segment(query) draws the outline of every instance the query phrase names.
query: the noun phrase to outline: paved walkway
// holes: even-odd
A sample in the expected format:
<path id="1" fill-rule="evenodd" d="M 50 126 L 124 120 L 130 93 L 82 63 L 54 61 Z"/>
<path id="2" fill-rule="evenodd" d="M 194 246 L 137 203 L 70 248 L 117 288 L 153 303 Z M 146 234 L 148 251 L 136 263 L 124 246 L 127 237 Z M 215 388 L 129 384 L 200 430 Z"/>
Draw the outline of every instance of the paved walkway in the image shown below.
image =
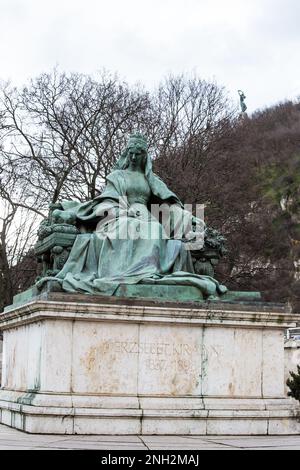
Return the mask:
<path id="1" fill-rule="evenodd" d="M 0 425 L 0 450 L 67 450 L 80 450 L 85 449 L 108 450 L 205 450 L 215 449 L 216 450 L 241 450 L 245 449 L 276 450 L 300 450 L 300 436 L 269 436 L 253 437 L 239 436 L 235 437 L 229 436 L 220 437 L 182 436 L 79 436 L 57 435 L 31 435 Z"/>

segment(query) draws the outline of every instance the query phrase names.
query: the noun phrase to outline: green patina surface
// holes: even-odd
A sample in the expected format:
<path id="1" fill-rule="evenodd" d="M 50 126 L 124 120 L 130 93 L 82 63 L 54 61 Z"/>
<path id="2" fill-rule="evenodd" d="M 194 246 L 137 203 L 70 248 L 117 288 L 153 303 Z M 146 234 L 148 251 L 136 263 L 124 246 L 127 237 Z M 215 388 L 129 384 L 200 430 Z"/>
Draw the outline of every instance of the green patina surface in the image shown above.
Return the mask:
<path id="1" fill-rule="evenodd" d="M 142 296 L 168 299 L 172 295 L 168 286 L 179 286 L 175 298 L 182 301 L 190 300 L 217 299 L 227 292 L 227 288 L 214 278 L 214 266 L 224 252 L 224 238 L 214 230 L 205 228 L 203 221 L 193 216 L 191 212 L 185 208 L 180 200 L 152 170 L 152 162 L 147 150 L 147 143 L 144 137 L 139 134 L 135 134 L 130 137 L 127 147 L 117 163 L 115 169 L 107 177 L 106 187 L 102 193 L 91 201 L 81 203 L 74 201 L 64 201 L 51 207 L 50 217 L 41 226 L 36 251 L 44 264 L 43 277 L 36 283 L 39 289 L 49 282 L 57 282 L 65 292 L 125 296 L 133 297 Z M 141 281 L 153 285 L 142 290 L 137 286 Z M 154 215 L 155 207 L 159 212 Z M 204 236 L 206 245 L 204 250 Z"/>
<path id="2" fill-rule="evenodd" d="M 35 251 L 43 266 L 42 277 L 38 279 L 36 286 L 14 297 L 14 304 L 24 304 L 43 292 L 58 291 L 120 297 L 156 299 L 179 302 L 228 301 L 257 301 L 261 298 L 259 292 L 228 292 L 227 288 L 214 278 L 214 267 L 226 251 L 224 247 L 225 240 L 219 232 L 205 226 L 203 222 L 184 207 L 180 200 L 152 170 L 152 162 L 147 150 L 147 142 L 143 136 L 135 134 L 130 139 L 113 172 L 108 175 L 106 187 L 102 193 L 91 201 L 81 203 L 74 201 L 64 201 L 50 206 L 49 216 L 41 225 Z M 153 206 L 169 208 L 163 217 L 153 215 Z M 198 226 L 202 227 L 202 239 L 199 235 L 201 230 Z"/>
<path id="3" fill-rule="evenodd" d="M 115 293 L 115 296 L 120 297 L 147 298 L 153 299 L 172 300 L 176 300 L 185 302 L 188 301 L 203 301 L 203 297 L 197 288 L 190 286 L 178 286 L 166 285 L 162 286 L 152 285 L 120 285 Z"/>
<path id="4" fill-rule="evenodd" d="M 34 286 L 21 293 L 14 296 L 13 299 L 13 303 L 14 305 L 18 304 L 22 304 L 26 303 L 32 299 L 33 299 L 40 295 L 40 291 L 37 289 L 38 288 Z"/>
<path id="5" fill-rule="evenodd" d="M 124 284 L 119 286 L 114 295 L 115 297 L 128 298 L 143 298 L 147 299 L 184 302 L 199 302 L 199 304 L 206 302 L 198 288 L 191 286 L 159 285 L 152 285 L 142 284 L 128 285 Z M 261 301 L 261 294 L 258 292 L 247 292 L 229 291 L 222 296 L 222 302 L 254 302 Z M 43 297 L 43 291 L 42 293 L 34 286 L 23 293 L 14 296 L 13 306 L 6 308 L 5 311 L 7 311 L 13 307 L 19 306 L 27 303 L 37 298 Z M 50 292 L 50 289 L 45 289 L 44 293 Z M 55 286 L 53 290 L 55 292 Z M 101 298 L 99 297 L 99 303 Z"/>
<path id="6" fill-rule="evenodd" d="M 61 232 L 54 232 L 41 241 L 38 242 L 35 247 L 35 251 L 36 255 L 40 255 L 47 251 L 52 249 L 56 246 L 69 247 L 70 245 L 72 246 L 76 238 L 76 234 L 65 233 Z M 61 223 L 57 226 L 62 230 L 64 227 Z"/>
<path id="7" fill-rule="evenodd" d="M 146 285 L 140 284 L 142 285 L 121 285 L 116 292 L 115 295 L 119 297 L 149 298 L 176 301 L 194 301 L 203 302 L 204 298 L 196 287 L 190 286 L 160 286 Z M 260 292 L 227 291 L 222 297 L 222 302 L 225 301 L 261 301 L 261 296 Z"/>

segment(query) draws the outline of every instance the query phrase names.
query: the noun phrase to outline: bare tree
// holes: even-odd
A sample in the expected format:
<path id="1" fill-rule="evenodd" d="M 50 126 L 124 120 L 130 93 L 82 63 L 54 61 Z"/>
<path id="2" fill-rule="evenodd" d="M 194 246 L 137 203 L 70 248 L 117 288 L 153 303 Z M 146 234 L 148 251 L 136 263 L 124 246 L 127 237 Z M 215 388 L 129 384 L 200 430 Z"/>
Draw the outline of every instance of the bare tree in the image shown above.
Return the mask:
<path id="1" fill-rule="evenodd" d="M 206 198 L 199 184 L 199 180 L 203 175 L 204 170 L 208 162 L 212 162 L 220 148 L 219 141 L 227 135 L 236 116 L 237 111 L 231 104 L 224 89 L 213 82 L 208 82 L 197 77 L 188 77 L 184 75 L 168 77 L 159 87 L 154 101 L 155 111 L 158 121 L 158 129 L 156 134 L 160 136 L 159 145 L 157 150 L 159 157 L 156 163 L 156 167 L 170 185 L 175 184 L 183 200 L 190 202 L 206 202 Z"/>
<path id="2" fill-rule="evenodd" d="M 12 175 L 6 175 L 0 177 L 0 280 L 0 308 L 12 302 L 13 295 L 21 288 L 27 287 L 26 278 L 34 278 L 35 268 L 31 265 L 26 270 L 20 269 L 20 264 L 28 254 L 32 248 L 35 242 L 37 229 L 42 217 L 37 217 L 37 212 L 35 208 L 31 210 L 24 206 L 23 202 L 22 191 L 18 188 L 17 181 Z M 17 270 L 13 268 L 19 266 Z"/>
<path id="3" fill-rule="evenodd" d="M 7 166 L 14 167 L 14 173 L 18 174 L 19 180 L 31 187 L 28 196 L 31 201 L 37 196 L 42 205 L 56 201 L 61 197 L 71 197 L 82 200 L 94 197 L 110 171 L 125 142 L 126 136 L 136 128 L 143 128 L 143 124 L 147 119 L 147 111 L 150 107 L 148 95 L 138 88 L 132 90 L 124 83 L 104 72 L 96 80 L 77 74 L 66 75 L 53 71 L 53 73 L 42 75 L 21 91 L 7 87 L 3 91 L 2 104 L 10 130 L 10 140 L 6 145 L 4 150 L 7 158 Z"/>

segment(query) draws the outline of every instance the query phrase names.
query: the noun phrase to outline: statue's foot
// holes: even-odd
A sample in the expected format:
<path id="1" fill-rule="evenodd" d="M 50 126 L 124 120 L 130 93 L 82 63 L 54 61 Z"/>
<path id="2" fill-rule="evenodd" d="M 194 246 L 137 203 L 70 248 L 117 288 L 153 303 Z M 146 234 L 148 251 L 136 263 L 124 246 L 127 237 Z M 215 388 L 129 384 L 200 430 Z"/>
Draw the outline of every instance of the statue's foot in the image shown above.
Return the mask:
<path id="1" fill-rule="evenodd" d="M 211 295 L 209 296 L 208 296 L 206 300 L 211 301 L 220 300 L 220 297 L 216 295 Z"/>
<path id="2" fill-rule="evenodd" d="M 218 290 L 220 294 L 224 294 L 228 291 L 227 287 L 221 284 L 219 284 L 218 289 Z"/>

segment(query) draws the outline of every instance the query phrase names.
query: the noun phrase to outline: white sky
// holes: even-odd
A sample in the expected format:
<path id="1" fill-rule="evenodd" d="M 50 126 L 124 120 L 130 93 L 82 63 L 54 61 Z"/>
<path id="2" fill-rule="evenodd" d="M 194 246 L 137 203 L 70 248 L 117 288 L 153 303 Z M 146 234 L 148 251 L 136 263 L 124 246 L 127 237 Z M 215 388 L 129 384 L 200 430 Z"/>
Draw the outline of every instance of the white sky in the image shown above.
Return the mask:
<path id="1" fill-rule="evenodd" d="M 219 83 L 226 86 L 234 100 L 238 101 L 237 89 L 241 88 L 246 92 L 249 111 L 287 99 L 292 99 L 300 95 L 300 0 L 50 0 L 0 0 L 0 80 L 10 79 L 18 85 L 25 83 L 28 78 L 33 77 L 58 65 L 61 70 L 93 73 L 104 67 L 132 83 L 140 82 L 149 88 L 154 86 L 168 73 L 195 72 L 203 78 L 214 79 Z"/>

